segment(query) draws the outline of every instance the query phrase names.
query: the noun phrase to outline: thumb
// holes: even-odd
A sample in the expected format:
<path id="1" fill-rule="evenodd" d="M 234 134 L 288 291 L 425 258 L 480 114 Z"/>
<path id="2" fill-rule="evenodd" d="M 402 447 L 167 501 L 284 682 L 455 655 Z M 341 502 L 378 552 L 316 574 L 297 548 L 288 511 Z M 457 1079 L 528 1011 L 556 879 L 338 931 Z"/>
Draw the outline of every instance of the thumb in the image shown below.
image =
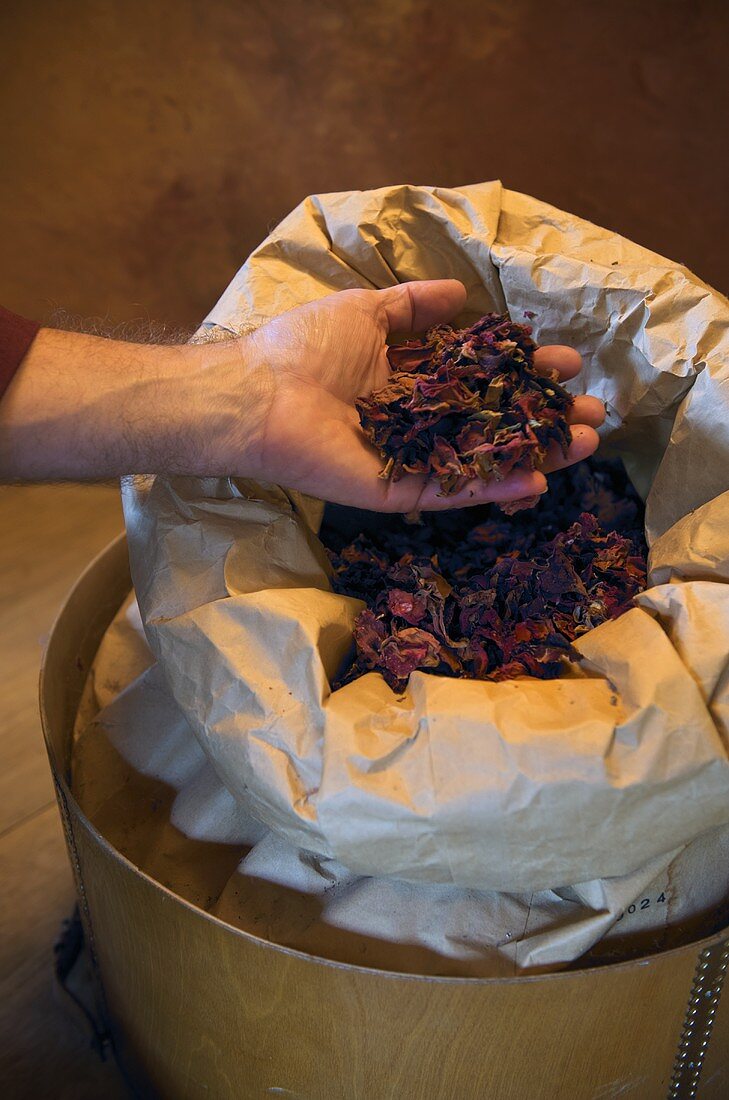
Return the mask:
<path id="1" fill-rule="evenodd" d="M 453 279 L 408 282 L 376 292 L 385 321 L 388 333 L 398 332 L 402 333 L 421 332 L 436 324 L 448 321 L 464 307 L 466 300 L 466 289 L 462 283 Z"/>

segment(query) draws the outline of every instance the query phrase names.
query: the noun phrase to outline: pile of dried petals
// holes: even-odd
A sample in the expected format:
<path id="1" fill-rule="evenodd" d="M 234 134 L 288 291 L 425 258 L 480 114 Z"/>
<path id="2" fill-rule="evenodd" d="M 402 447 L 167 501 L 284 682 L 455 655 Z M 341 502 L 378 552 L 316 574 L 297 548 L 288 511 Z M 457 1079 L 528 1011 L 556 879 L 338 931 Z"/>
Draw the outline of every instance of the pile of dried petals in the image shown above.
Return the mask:
<path id="1" fill-rule="evenodd" d="M 507 316 L 489 314 L 468 329 L 456 330 L 445 324 L 431 329 L 424 339 L 388 348 L 388 359 L 393 372 L 386 386 L 356 402 L 363 431 L 387 461 L 380 476 L 397 480 L 409 473 L 426 473 L 439 479 L 442 494 L 456 493 L 470 478 L 502 479 L 516 467 L 533 469 L 541 463 L 551 442 L 556 442 L 565 453 L 572 439 L 566 416 L 573 399 L 558 381 L 556 372 L 538 372 L 534 365 L 535 346 L 530 327 L 512 322 Z"/>
<path id="2" fill-rule="evenodd" d="M 448 676 L 501 680 L 527 675 L 546 679 L 558 676 L 574 653 L 571 643 L 587 630 L 621 614 L 645 584 L 646 552 L 642 528 L 643 508 L 621 465 L 593 459 L 550 476 L 550 490 L 533 509 L 507 518 L 492 506 L 430 514 L 414 525 L 399 517 L 377 516 L 374 528 L 351 539 L 368 514 L 330 507 L 322 535 L 332 563 L 335 591 L 364 600 L 367 606 L 357 617 L 354 631 L 356 658 L 336 687 L 372 670 L 380 671 L 393 690 L 402 691 L 411 672 L 420 669 Z"/>

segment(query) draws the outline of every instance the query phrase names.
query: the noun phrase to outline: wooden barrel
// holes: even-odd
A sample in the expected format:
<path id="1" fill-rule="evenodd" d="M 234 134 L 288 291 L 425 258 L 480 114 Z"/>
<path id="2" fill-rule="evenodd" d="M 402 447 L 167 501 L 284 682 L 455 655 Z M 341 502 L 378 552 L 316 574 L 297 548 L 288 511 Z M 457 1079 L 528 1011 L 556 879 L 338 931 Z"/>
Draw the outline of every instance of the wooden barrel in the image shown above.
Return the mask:
<path id="1" fill-rule="evenodd" d="M 729 996 L 720 997 L 729 958 L 729 929 L 681 948 L 621 964 L 514 979 L 445 978 L 395 974 L 320 959 L 276 945 L 229 926 L 178 897 L 133 866 L 92 827 L 71 795 L 69 773 L 72 728 L 83 685 L 101 638 L 130 586 L 126 544 L 120 537 L 89 566 L 66 601 L 51 634 L 41 675 L 42 719 L 85 930 L 117 1059 L 139 1095 L 179 1100 L 286 1097 L 307 1100 L 606 1100 L 629 1097 L 645 1100 L 686 1097 L 723 1100 L 729 1095 Z"/>

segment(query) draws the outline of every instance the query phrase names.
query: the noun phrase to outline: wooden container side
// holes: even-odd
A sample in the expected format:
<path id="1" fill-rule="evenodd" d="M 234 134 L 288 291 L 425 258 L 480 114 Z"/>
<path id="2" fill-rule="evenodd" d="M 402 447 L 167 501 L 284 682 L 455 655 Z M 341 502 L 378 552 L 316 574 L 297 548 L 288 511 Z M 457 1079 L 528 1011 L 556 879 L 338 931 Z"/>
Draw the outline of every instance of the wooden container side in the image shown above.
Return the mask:
<path id="1" fill-rule="evenodd" d="M 117 1054 L 141 1095 L 183 1098 L 290 1096 L 310 1100 L 459 1100 L 470 1097 L 593 1100 L 632 1096 L 646 1099 L 697 1095 L 705 1100 L 729 1096 L 729 998 L 719 1005 L 698 1093 L 690 1091 L 685 1069 L 671 1086 L 700 960 L 727 942 L 728 931 L 662 954 L 604 967 L 512 979 L 441 978 L 394 974 L 331 962 L 283 948 L 229 926 L 174 895 L 130 864 L 92 827 L 73 799 L 69 783 L 70 740 L 81 691 L 99 642 L 130 585 L 124 538 L 115 541 L 87 570 L 68 599 L 51 634 L 41 679 L 43 723 L 87 933 L 100 978 Z"/>

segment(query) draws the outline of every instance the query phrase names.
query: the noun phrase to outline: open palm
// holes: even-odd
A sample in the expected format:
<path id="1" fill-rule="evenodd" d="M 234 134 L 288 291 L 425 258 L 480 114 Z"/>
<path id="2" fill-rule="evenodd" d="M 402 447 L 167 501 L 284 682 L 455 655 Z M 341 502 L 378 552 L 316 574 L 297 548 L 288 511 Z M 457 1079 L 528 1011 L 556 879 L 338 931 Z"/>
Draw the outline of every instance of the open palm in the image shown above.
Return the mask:
<path id="1" fill-rule="evenodd" d="M 257 475 L 327 500 L 385 512 L 445 509 L 494 501 L 516 500 L 545 491 L 545 473 L 589 456 L 599 444 L 595 429 L 605 417 L 601 402 L 591 397 L 577 397 L 571 410 L 573 441 L 567 458 L 557 448 L 548 455 L 542 471 L 515 471 L 501 482 L 472 481 L 454 496 L 441 496 L 438 483 L 424 475 L 409 475 L 394 483 L 378 477 L 383 461 L 361 430 L 353 400 L 385 385 L 390 372 L 386 351 L 386 338 L 390 333 L 409 334 L 449 320 L 465 305 L 465 287 L 452 279 L 401 284 L 383 291 L 354 290 L 337 293 L 283 314 L 249 337 L 257 369 L 263 411 L 256 451 Z M 580 371 L 580 357 L 572 348 L 556 346 L 541 348 L 534 359 L 538 366 L 556 368 L 564 381 Z"/>

